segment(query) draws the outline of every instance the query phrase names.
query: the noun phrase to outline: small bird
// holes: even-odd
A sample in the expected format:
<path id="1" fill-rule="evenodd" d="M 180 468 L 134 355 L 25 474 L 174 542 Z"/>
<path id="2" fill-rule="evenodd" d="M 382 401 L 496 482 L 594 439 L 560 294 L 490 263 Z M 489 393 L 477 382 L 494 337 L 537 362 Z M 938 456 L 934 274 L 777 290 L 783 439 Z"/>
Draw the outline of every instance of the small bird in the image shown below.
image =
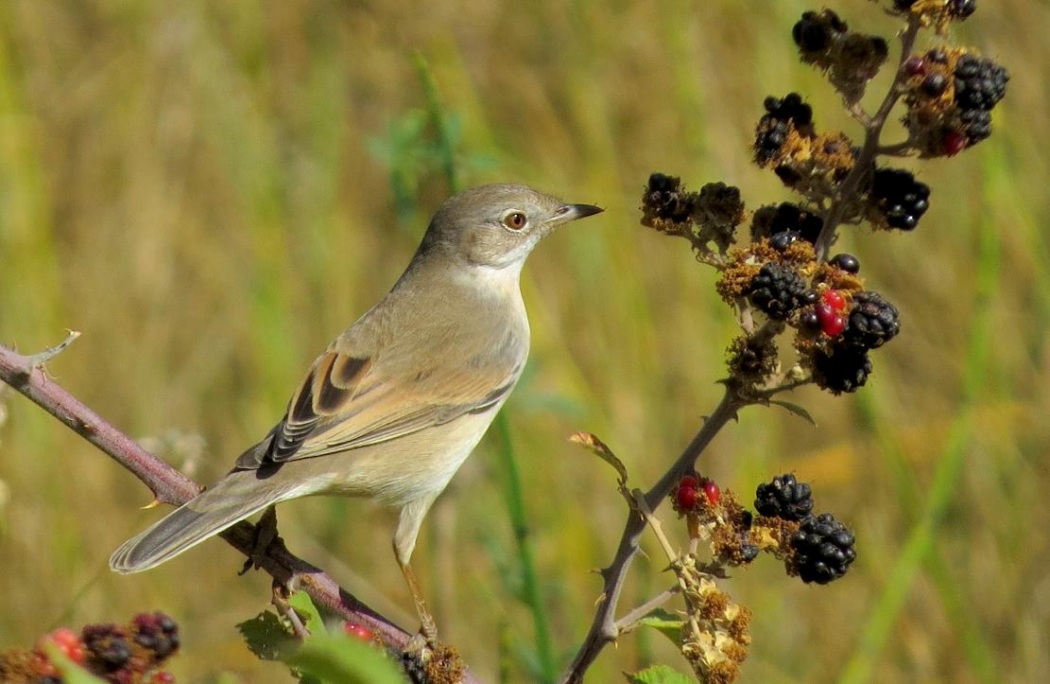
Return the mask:
<path id="1" fill-rule="evenodd" d="M 528 356 L 530 330 L 519 284 L 521 268 L 534 246 L 557 226 L 602 212 L 598 206 L 568 203 L 521 185 L 497 184 L 470 189 L 448 199 L 436 212 L 410 264 L 387 295 L 332 342 L 314 362 L 288 404 L 284 417 L 262 440 L 242 453 L 231 471 L 194 498 L 119 547 L 110 558 L 110 569 L 125 574 L 151 569 L 254 514 L 291 499 L 322 494 L 372 498 L 401 510 L 392 546 L 421 620 L 421 632 L 430 641 L 437 633 L 409 564 L 425 514 L 484 434 L 519 379 Z"/>

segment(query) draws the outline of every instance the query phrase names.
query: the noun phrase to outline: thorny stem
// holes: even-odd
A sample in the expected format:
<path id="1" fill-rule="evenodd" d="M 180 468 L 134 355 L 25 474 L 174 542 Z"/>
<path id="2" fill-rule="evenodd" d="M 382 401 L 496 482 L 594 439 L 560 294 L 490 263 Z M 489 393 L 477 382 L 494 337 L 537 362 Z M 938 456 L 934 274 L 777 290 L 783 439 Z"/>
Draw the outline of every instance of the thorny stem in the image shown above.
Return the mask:
<path id="1" fill-rule="evenodd" d="M 200 486 L 122 433 L 48 377 L 40 365 L 67 347 L 78 334 L 72 333 L 66 341 L 40 354 L 26 357 L 0 344 L 0 379 L 112 458 L 142 481 L 153 492 L 157 502 L 180 505 L 198 494 Z M 377 634 L 388 648 L 401 651 L 408 643 L 411 635 L 343 589 L 323 571 L 289 552 L 282 543 L 273 543 L 260 553 L 257 542 L 256 525 L 242 521 L 219 535 L 229 544 L 249 558 L 278 583 L 292 591 L 301 590 L 307 593 L 321 612 L 333 614 L 367 627 Z M 462 680 L 467 684 L 475 684 L 480 681 L 468 671 Z"/>
<path id="2" fill-rule="evenodd" d="M 879 140 L 884 126 L 890 113 L 903 93 L 902 87 L 904 76 L 903 63 L 911 54 L 918 32 L 922 25 L 919 15 L 909 15 L 909 22 L 901 38 L 901 51 L 894 79 L 886 95 L 878 109 L 865 125 L 865 139 L 861 152 L 848 176 L 837 188 L 833 197 L 831 206 L 815 246 L 818 261 L 824 261 L 835 238 L 837 228 L 844 220 L 846 211 L 851 204 L 851 199 L 855 197 L 862 181 L 868 174 L 871 166 L 879 151 Z"/>
<path id="3" fill-rule="evenodd" d="M 625 633 L 634 629 L 639 621 L 653 611 L 666 603 L 676 595 L 681 594 L 681 587 L 677 585 L 669 588 L 630 611 L 617 620 L 616 619 L 615 625 L 619 633 Z"/>
<path id="4" fill-rule="evenodd" d="M 880 150 L 880 136 L 891 112 L 903 93 L 903 63 L 911 54 L 922 20 L 917 16 L 910 16 L 908 24 L 901 37 L 901 51 L 894 80 L 876 112 L 870 116 L 858 105 L 850 108 L 851 113 L 864 127 L 865 137 L 862 149 L 850 173 L 835 191 L 829 211 L 815 245 L 818 260 L 825 260 L 836 235 L 837 228 L 846 218 L 846 213 Z M 574 660 L 560 681 L 564 684 L 580 684 L 583 680 L 583 675 L 604 647 L 615 640 L 621 632 L 621 623 L 616 621 L 614 616 L 628 569 L 639 548 L 646 521 L 635 509 L 628 518 L 612 563 L 600 572 L 604 582 L 602 597 L 589 631 Z M 762 392 L 754 392 L 738 381 L 730 378 L 720 404 L 678 459 L 643 498 L 650 509 L 655 509 L 681 477 L 694 468 L 696 460 L 721 428 L 744 406 L 769 400 L 775 394 L 808 383 L 808 379 L 793 382 Z M 741 322 L 746 332 L 751 332 L 753 323 L 743 316 Z M 776 334 L 773 328 L 762 328 L 758 334 Z"/>
<path id="5" fill-rule="evenodd" d="M 601 598 L 590 628 L 572 663 L 559 681 L 563 684 L 582 684 L 584 674 L 605 646 L 615 641 L 621 632 L 621 628 L 614 616 L 630 564 L 640 549 L 641 539 L 647 523 L 645 518 L 633 508 L 628 516 L 618 549 L 611 564 L 600 572 L 604 584 Z M 742 396 L 740 381 L 730 378 L 726 383 L 725 392 L 719 404 L 675 462 L 652 488 L 644 494 L 643 501 L 650 510 L 655 510 L 668 496 L 681 477 L 694 469 L 696 461 L 720 430 L 731 420 L 736 418 L 739 409 L 751 402 Z"/>

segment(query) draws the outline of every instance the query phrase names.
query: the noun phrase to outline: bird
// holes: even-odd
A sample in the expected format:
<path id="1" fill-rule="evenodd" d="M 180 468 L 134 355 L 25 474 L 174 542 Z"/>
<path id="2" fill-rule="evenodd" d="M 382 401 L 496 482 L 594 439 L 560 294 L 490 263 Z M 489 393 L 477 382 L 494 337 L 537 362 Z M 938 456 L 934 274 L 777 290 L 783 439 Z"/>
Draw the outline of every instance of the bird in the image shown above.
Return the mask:
<path id="1" fill-rule="evenodd" d="M 110 569 L 124 575 L 152 569 L 254 514 L 271 511 L 276 503 L 313 495 L 339 495 L 374 499 L 400 511 L 392 542 L 395 557 L 412 596 L 424 636 L 430 641 L 437 633 L 410 564 L 422 522 L 432 504 L 477 445 L 520 378 L 529 353 L 530 328 L 520 288 L 520 276 L 525 260 L 539 241 L 559 226 L 604 211 L 596 205 L 570 204 L 521 184 L 490 184 L 455 193 L 437 209 L 411 261 L 388 294 L 336 338 L 312 364 L 292 396 L 283 417 L 264 438 L 243 452 L 225 476 L 118 548 L 110 558 Z"/>

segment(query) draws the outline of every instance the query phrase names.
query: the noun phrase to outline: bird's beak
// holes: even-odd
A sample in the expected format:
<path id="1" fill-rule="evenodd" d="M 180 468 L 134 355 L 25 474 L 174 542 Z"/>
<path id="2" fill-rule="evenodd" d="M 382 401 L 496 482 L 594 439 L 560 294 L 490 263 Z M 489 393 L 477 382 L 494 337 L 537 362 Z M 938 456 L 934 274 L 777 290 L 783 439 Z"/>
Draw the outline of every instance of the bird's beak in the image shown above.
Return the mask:
<path id="1" fill-rule="evenodd" d="M 553 225 L 558 225 L 597 214 L 605 210 L 597 206 L 585 204 L 567 204 L 560 207 L 555 213 L 550 223 Z"/>

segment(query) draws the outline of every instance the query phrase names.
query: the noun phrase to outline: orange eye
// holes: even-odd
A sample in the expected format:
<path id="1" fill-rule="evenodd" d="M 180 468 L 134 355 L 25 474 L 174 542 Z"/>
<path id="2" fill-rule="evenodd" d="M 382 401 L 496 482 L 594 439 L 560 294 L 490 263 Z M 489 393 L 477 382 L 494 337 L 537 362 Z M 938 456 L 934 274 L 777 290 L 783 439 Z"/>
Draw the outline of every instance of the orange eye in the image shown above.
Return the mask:
<path id="1" fill-rule="evenodd" d="M 524 228 L 527 223 L 527 218 L 524 213 L 518 212 L 512 212 L 503 217 L 503 223 L 506 227 L 516 231 Z"/>

